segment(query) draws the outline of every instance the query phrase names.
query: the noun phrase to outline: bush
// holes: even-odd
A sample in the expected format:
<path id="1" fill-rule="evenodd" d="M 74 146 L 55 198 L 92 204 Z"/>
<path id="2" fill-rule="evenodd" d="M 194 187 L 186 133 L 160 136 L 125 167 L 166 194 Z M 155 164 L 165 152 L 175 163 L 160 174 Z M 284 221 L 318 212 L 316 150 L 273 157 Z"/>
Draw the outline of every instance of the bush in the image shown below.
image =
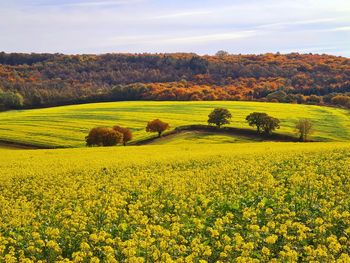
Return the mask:
<path id="1" fill-rule="evenodd" d="M 123 140 L 123 134 L 110 128 L 98 127 L 90 130 L 89 134 L 86 137 L 86 145 L 90 147 L 91 146 L 114 146 L 122 142 Z"/>

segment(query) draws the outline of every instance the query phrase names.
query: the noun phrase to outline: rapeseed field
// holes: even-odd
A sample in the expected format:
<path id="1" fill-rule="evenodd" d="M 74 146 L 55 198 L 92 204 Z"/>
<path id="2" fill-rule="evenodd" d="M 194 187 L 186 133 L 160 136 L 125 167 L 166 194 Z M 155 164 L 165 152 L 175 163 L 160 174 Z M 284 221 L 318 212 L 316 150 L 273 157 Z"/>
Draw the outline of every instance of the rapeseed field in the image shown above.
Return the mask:
<path id="1" fill-rule="evenodd" d="M 238 143 L 233 144 L 121 147 L 48 150 L 0 150 L 0 262 L 225 262 L 350 262 L 350 145 L 345 143 Z"/>

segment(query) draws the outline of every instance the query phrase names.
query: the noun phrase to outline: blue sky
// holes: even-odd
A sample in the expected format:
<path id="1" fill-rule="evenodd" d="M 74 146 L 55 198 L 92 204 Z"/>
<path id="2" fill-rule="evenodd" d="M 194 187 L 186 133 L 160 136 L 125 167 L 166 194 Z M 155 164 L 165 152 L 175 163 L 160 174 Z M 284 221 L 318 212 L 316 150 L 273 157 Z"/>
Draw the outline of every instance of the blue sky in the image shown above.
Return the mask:
<path id="1" fill-rule="evenodd" d="M 226 50 L 232 53 L 257 53 L 276 52 L 325 53 L 350 57 L 350 0 L 207 0 L 169 0 L 165 1 L 151 0 L 0 0 L 0 51 L 11 52 L 55 52 L 72 54 L 86 53 L 127 52 L 135 53 L 150 52 L 194 52 L 200 54 L 213 54 L 218 50 Z"/>

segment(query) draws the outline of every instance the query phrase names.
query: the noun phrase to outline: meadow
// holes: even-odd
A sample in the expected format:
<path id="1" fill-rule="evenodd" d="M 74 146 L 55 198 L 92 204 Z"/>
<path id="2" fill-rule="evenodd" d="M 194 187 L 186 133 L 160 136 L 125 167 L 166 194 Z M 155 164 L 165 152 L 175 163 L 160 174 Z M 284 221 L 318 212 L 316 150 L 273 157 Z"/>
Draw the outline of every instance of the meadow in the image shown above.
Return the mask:
<path id="1" fill-rule="evenodd" d="M 315 132 L 310 139 L 318 141 L 350 141 L 350 118 L 349 111 L 343 109 L 317 106 L 274 103 L 212 101 L 214 102 L 165 102 L 139 101 L 137 102 L 114 102 L 57 107 L 51 108 L 0 112 L 0 136 L 2 140 L 42 146 L 59 147 L 82 147 L 85 143 L 84 139 L 90 129 L 97 126 L 112 126 L 116 124 L 132 128 L 135 141 L 153 136 L 145 132 L 145 127 L 148 121 L 157 118 L 169 123 L 174 128 L 181 125 L 198 124 L 206 124 L 208 114 L 216 107 L 224 107 L 229 109 L 233 116 L 231 127 L 249 128 L 244 118 L 253 111 L 264 112 L 281 120 L 281 129 L 276 132 L 287 134 L 294 134 L 294 124 L 300 118 L 310 118 L 315 125 Z M 209 142 L 221 143 L 233 140 L 222 135 L 219 139 L 217 136 L 214 140 L 205 140 Z M 202 136 L 192 136 L 191 141 L 202 140 Z M 176 142 L 181 145 L 181 138 Z"/>
<path id="2" fill-rule="evenodd" d="M 0 262 L 230 262 L 286 262 L 350 262 L 350 196 L 350 143 L 284 143 L 258 142 L 260 143 L 164 145 L 44 150 L 0 150 L 0 167 L 2 174 L 0 181 Z"/>

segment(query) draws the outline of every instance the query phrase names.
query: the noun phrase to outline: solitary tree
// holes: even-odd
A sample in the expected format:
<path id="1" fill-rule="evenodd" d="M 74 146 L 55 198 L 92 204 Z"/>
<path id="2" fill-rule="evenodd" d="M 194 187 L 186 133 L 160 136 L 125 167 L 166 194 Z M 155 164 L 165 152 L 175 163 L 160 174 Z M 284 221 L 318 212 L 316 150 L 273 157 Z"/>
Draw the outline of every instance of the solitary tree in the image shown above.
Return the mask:
<path id="1" fill-rule="evenodd" d="M 265 119 L 268 115 L 266 113 L 254 112 L 253 112 L 246 117 L 246 121 L 247 121 L 249 125 L 253 127 L 256 126 L 258 134 L 259 133 L 261 132 L 261 129 L 265 121 Z"/>
<path id="2" fill-rule="evenodd" d="M 265 134 L 269 135 L 271 134 L 273 130 L 278 129 L 280 128 L 280 124 L 279 126 L 280 120 L 278 119 L 270 116 L 266 116 L 263 123 L 262 128 Z"/>
<path id="3" fill-rule="evenodd" d="M 313 126 L 310 120 L 306 119 L 301 119 L 296 123 L 295 128 L 296 131 L 299 136 L 300 141 L 307 141 L 308 137 L 312 132 L 313 130 Z"/>
<path id="4" fill-rule="evenodd" d="M 112 129 L 110 128 L 98 127 L 90 130 L 89 134 L 86 137 L 86 145 L 89 146 L 95 146 L 93 145 L 100 146 L 112 146 L 117 145 L 117 144 L 122 142 L 123 138 L 123 134 Z"/>
<path id="5" fill-rule="evenodd" d="M 118 126 L 114 126 L 113 129 L 114 130 L 122 134 L 123 136 L 123 141 L 122 141 L 124 146 L 125 146 L 127 142 L 131 141 L 133 137 L 132 131 L 130 129 Z"/>
<path id="6" fill-rule="evenodd" d="M 222 50 L 220 50 L 216 52 L 215 56 L 222 57 L 228 56 L 229 54 L 229 52 Z"/>
<path id="7" fill-rule="evenodd" d="M 223 125 L 228 124 L 231 122 L 229 121 L 232 117 L 232 116 L 228 109 L 224 108 L 215 108 L 208 116 L 208 124 L 214 124 L 219 128 Z"/>
<path id="8" fill-rule="evenodd" d="M 146 127 L 146 131 L 149 132 L 156 132 L 158 133 L 158 137 L 161 137 L 161 134 L 170 127 L 169 124 L 162 121 L 158 119 L 156 119 L 152 121 L 149 121 Z"/>

